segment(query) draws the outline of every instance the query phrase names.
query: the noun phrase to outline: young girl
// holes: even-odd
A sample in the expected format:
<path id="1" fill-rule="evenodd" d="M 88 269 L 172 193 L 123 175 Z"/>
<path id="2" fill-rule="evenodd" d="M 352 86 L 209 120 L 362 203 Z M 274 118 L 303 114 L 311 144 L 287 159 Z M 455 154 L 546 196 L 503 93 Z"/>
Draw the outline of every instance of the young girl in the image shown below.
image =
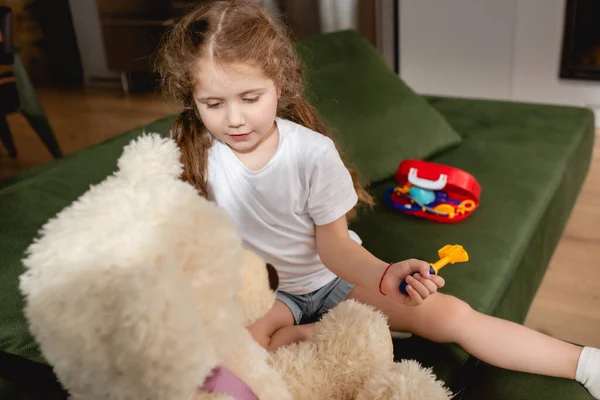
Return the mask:
<path id="1" fill-rule="evenodd" d="M 195 9 L 176 24 L 166 37 L 158 54 L 157 67 L 165 93 L 183 102 L 184 110 L 173 127 L 172 136 L 181 148 L 185 179 L 196 187 L 200 193 L 226 209 L 243 237 L 245 245 L 277 268 L 281 282 L 275 305 L 265 317 L 248 328 L 257 341 L 270 350 L 289 343 L 310 338 L 313 325 L 302 323 L 317 314 L 325 312 L 347 298 L 370 304 L 386 313 L 392 331 L 408 331 L 437 342 L 456 342 L 472 355 L 490 364 L 509 369 L 579 380 L 596 398 L 600 398 L 600 350 L 588 347 L 584 349 L 549 337 L 517 324 L 478 313 L 462 300 L 436 292 L 445 284 L 441 277 L 429 275 L 427 262 L 411 260 L 390 263 L 378 259 L 361 246 L 359 237 L 348 230 L 347 221 L 356 206 L 373 204 L 371 197 L 359 184 L 356 173 L 345 166 L 326 128 L 311 105 L 303 97 L 301 64 L 284 27 L 253 1 L 232 0 L 213 2 Z M 399 284 L 405 277 L 409 285 L 407 297 L 399 292 Z"/>

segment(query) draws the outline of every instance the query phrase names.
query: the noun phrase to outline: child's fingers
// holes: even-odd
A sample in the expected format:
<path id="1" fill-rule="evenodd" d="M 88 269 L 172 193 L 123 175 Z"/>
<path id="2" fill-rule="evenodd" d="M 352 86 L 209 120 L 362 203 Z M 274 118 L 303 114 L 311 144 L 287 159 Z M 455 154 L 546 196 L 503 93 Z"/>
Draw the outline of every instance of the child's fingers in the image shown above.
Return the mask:
<path id="1" fill-rule="evenodd" d="M 438 275 L 432 275 L 430 279 L 435 284 L 437 288 L 441 288 L 445 286 L 445 279 Z"/>
<path id="2" fill-rule="evenodd" d="M 440 276 L 436 275 L 432 275 L 431 274 L 429 278 L 422 277 L 419 273 L 412 275 L 415 277 L 421 282 L 425 284 L 425 282 L 430 282 L 434 284 L 436 289 L 431 292 L 436 292 L 437 288 L 441 288 L 445 286 L 445 279 Z M 429 288 L 431 288 L 431 286 L 429 285 L 425 285 Z"/>
<path id="3" fill-rule="evenodd" d="M 421 274 L 416 274 L 412 276 L 414 277 L 422 284 L 426 287 L 429 292 L 429 294 L 433 294 L 437 291 L 437 287 L 436 283 L 432 280 L 433 276 L 430 277 L 432 278 L 426 278 L 419 275 Z"/>
<path id="4" fill-rule="evenodd" d="M 424 299 L 430 295 L 430 292 L 428 288 L 422 283 L 419 280 L 412 276 L 408 276 L 406 279 L 407 284 L 413 288 L 420 296 L 420 297 Z"/>
<path id="5" fill-rule="evenodd" d="M 411 286 L 407 284 L 406 289 L 407 293 L 410 298 L 413 305 L 417 305 L 422 304 L 423 300 L 416 290 Z"/>
<path id="6" fill-rule="evenodd" d="M 419 272 L 425 276 L 429 275 L 429 271 L 430 265 L 422 260 L 413 259 L 409 259 L 399 263 L 404 269 L 403 271 L 404 275 L 411 274 L 415 272 Z"/>
<path id="7" fill-rule="evenodd" d="M 428 279 L 430 277 L 431 277 L 430 269 L 430 265 L 425 263 L 419 272 L 421 276 L 422 276 Z"/>

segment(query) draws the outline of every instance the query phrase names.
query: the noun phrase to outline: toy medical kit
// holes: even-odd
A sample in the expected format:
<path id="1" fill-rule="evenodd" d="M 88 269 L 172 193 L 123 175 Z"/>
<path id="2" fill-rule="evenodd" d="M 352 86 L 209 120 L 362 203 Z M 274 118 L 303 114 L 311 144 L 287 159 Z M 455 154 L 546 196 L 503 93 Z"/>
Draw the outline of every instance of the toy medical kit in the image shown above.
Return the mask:
<path id="1" fill-rule="evenodd" d="M 400 164 L 395 176 L 400 186 L 391 187 L 386 191 L 384 200 L 390 206 L 405 213 L 443 223 L 455 223 L 463 220 L 473 213 L 479 205 L 481 187 L 474 177 L 465 171 L 452 167 L 419 160 L 406 160 Z"/>

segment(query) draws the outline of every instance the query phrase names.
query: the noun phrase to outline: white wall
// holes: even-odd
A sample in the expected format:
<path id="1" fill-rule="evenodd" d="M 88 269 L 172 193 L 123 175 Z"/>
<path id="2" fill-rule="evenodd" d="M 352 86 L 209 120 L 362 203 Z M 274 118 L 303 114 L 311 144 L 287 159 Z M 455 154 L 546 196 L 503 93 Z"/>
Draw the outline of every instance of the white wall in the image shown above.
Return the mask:
<path id="1" fill-rule="evenodd" d="M 534 102 L 588 106 L 597 110 L 597 125 L 600 126 L 600 82 L 564 80 L 559 79 L 559 72 L 565 0 L 402 0 L 400 10 L 400 75 L 412 88 L 421 93 L 469 97 L 530 101 Z"/>
<path id="2" fill-rule="evenodd" d="M 400 10 L 400 69 L 402 78 L 415 90 L 422 93 L 479 97 L 509 98 L 513 49 L 513 37 L 517 0 L 402 0 Z"/>
<path id="3" fill-rule="evenodd" d="M 565 0 L 520 0 L 518 5 L 516 39 L 513 69 L 513 97 L 520 100 L 567 104 L 590 106 L 600 109 L 600 82 L 565 80 L 559 78 L 559 71 L 562 43 L 562 36 L 564 21 L 564 6 Z"/>

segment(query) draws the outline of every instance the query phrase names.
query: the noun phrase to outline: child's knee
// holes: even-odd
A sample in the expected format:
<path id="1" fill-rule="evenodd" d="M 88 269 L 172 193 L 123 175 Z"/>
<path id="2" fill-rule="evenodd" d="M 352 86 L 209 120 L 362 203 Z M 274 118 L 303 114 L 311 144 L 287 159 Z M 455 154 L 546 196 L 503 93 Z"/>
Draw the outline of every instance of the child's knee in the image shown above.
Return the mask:
<path id="1" fill-rule="evenodd" d="M 300 325 L 298 326 L 299 332 L 299 341 L 304 341 L 312 339 L 313 335 L 314 327 L 314 323 L 310 323 L 312 324 Z"/>
<path id="2" fill-rule="evenodd" d="M 471 319 L 476 312 L 469 304 L 453 296 L 444 295 L 439 300 L 438 309 L 435 315 L 438 329 L 435 330 L 439 336 L 436 341 L 443 342 L 454 342 L 464 329 L 469 329 Z"/>
<path id="3" fill-rule="evenodd" d="M 473 315 L 474 311 L 469 304 L 464 301 L 453 296 L 446 295 L 444 298 L 444 314 L 446 318 L 452 321 L 459 321 L 466 320 Z"/>
<path id="4" fill-rule="evenodd" d="M 272 334 L 263 329 L 259 326 L 250 326 L 246 328 L 254 340 L 258 343 L 264 348 L 267 349 L 270 343 Z"/>

